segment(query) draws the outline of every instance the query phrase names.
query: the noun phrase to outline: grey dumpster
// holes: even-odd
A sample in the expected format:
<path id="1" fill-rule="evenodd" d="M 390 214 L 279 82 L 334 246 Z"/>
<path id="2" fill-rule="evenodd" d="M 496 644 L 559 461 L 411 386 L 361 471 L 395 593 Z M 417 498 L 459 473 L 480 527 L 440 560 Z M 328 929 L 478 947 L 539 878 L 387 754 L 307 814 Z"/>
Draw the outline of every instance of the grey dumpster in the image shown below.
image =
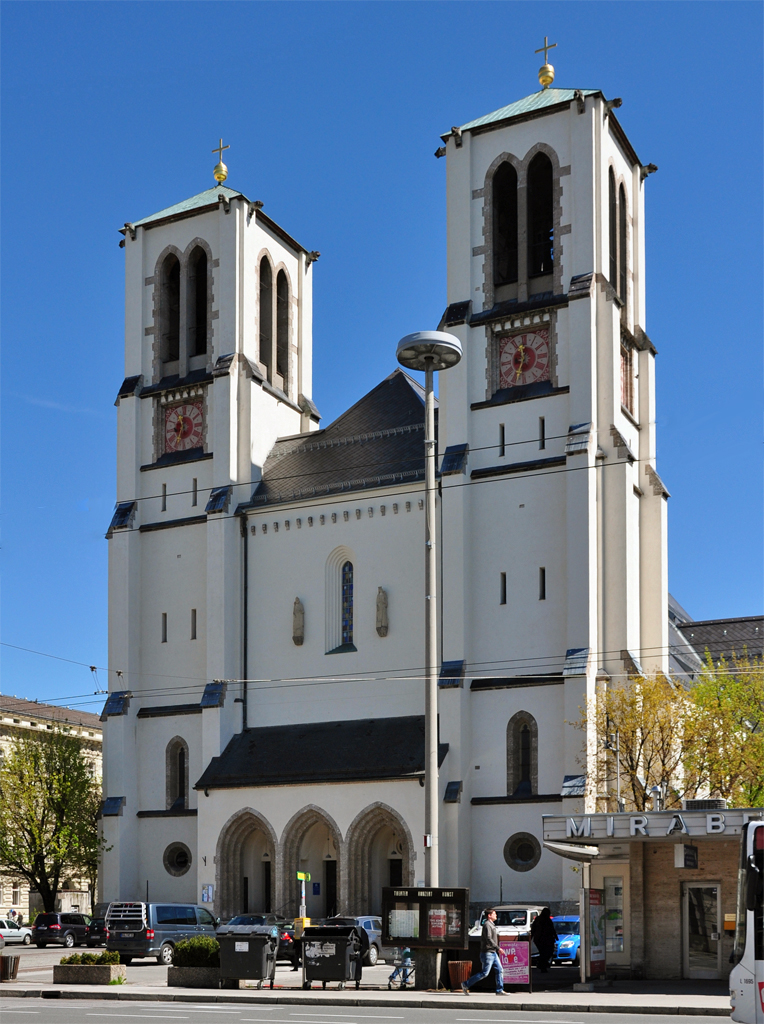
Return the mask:
<path id="1" fill-rule="evenodd" d="M 220 946 L 220 975 L 223 987 L 230 987 L 225 983 L 240 980 L 256 980 L 261 989 L 264 981 L 270 981 L 270 987 L 273 988 L 278 944 L 278 929 L 273 926 L 235 925 L 231 926 L 225 925 L 217 929 L 216 937 Z"/>
<path id="2" fill-rule="evenodd" d="M 360 987 L 362 968 L 362 959 L 365 951 L 361 930 L 354 926 L 328 924 L 320 926 L 310 926 L 305 929 L 302 940 L 303 980 L 303 989 L 309 989 L 313 981 L 321 981 L 324 989 L 329 981 L 338 982 L 339 988 L 354 980 L 356 988 Z"/>

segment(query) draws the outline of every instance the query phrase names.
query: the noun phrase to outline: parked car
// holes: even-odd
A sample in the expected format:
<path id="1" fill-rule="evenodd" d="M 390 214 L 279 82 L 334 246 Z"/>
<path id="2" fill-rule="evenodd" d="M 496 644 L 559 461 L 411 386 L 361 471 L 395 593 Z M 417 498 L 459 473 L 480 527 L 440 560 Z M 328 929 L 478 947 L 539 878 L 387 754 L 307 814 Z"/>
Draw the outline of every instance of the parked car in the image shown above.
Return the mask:
<path id="1" fill-rule="evenodd" d="M 277 915 L 265 913 L 261 914 L 244 914 L 235 916 L 228 921 L 226 925 L 276 926 L 279 930 L 279 941 L 277 953 L 277 960 L 285 960 L 291 963 L 296 969 L 299 964 L 300 958 L 299 943 L 294 940 L 294 926 L 292 922 Z"/>
<path id="2" fill-rule="evenodd" d="M 579 965 L 580 929 L 580 920 L 579 915 L 573 916 L 562 916 L 553 918 L 553 924 L 558 937 L 554 947 L 553 963 Z"/>
<path id="3" fill-rule="evenodd" d="M 39 948 L 44 948 L 49 944 L 55 944 L 71 948 L 76 945 L 87 945 L 89 938 L 89 929 L 91 918 L 87 915 L 76 913 L 56 913 L 39 913 L 32 926 L 33 940 Z"/>
<path id="4" fill-rule="evenodd" d="M 7 944 L 16 943 L 21 943 L 28 946 L 32 941 L 32 929 L 25 926 L 21 926 L 12 919 L 8 918 L 0 918 L 0 933 Z"/>
<path id="5" fill-rule="evenodd" d="M 100 903 L 95 905 L 90 925 L 88 944 L 90 946 L 105 945 L 108 935 L 105 921 L 106 913 L 110 903 Z"/>
<path id="6" fill-rule="evenodd" d="M 368 933 L 369 947 L 363 961 L 370 966 L 375 966 L 380 956 L 382 947 L 382 918 L 370 916 L 359 916 L 355 917 L 345 916 L 337 916 L 325 920 L 325 924 L 333 924 L 350 925 L 363 928 Z"/>
<path id="7" fill-rule="evenodd" d="M 168 966 L 172 964 L 176 943 L 200 934 L 214 936 L 220 920 L 215 918 L 206 908 L 189 903 L 111 902 L 106 913 L 107 950 L 119 952 L 121 962 L 126 964 L 135 958 L 156 957 L 159 963 Z"/>
<path id="8" fill-rule="evenodd" d="M 530 934 L 531 925 L 545 905 L 534 905 L 514 904 L 497 906 L 493 908 L 497 911 L 496 927 L 500 937 L 506 937 L 518 939 Z M 470 937 L 480 937 L 485 917 L 485 911 L 469 932 Z"/>

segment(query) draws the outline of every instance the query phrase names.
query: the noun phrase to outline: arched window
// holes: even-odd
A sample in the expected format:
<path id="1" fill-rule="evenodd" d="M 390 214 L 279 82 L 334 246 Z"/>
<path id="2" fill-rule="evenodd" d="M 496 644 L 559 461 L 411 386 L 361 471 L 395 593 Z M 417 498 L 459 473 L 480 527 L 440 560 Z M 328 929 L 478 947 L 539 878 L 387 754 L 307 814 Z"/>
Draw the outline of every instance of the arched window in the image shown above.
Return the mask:
<path id="1" fill-rule="evenodd" d="M 618 224 L 619 236 L 619 267 L 618 294 L 622 301 L 626 302 L 627 280 L 627 220 L 626 199 L 624 187 L 622 183 L 619 190 L 619 220 Z"/>
<path id="2" fill-rule="evenodd" d="M 166 806 L 168 810 L 186 809 L 188 805 L 189 779 L 188 750 L 187 743 L 181 737 L 175 736 L 166 747 Z"/>
<path id="3" fill-rule="evenodd" d="M 507 795 L 517 797 L 530 796 L 538 792 L 538 731 L 535 717 L 524 711 L 520 711 L 511 718 L 507 727 Z"/>
<path id="4" fill-rule="evenodd" d="M 208 323 L 207 254 L 201 247 L 197 247 L 190 255 L 188 269 L 188 318 L 188 356 L 192 357 L 206 354 L 208 341 Z"/>
<path id="5" fill-rule="evenodd" d="M 614 173 L 611 166 L 608 177 L 609 181 L 609 279 L 613 288 L 617 288 L 618 266 L 618 231 L 616 186 Z"/>
<path id="6" fill-rule="evenodd" d="M 280 270 L 277 276 L 276 298 L 277 312 L 276 334 L 277 338 L 276 367 L 276 372 L 280 379 L 279 384 L 286 393 L 288 386 L 289 348 L 289 290 L 287 278 L 284 271 Z"/>
<path id="7" fill-rule="evenodd" d="M 353 644 L 353 565 L 349 560 L 342 565 L 341 576 L 341 610 L 342 644 Z"/>
<path id="8" fill-rule="evenodd" d="M 528 190 L 527 205 L 528 227 L 528 276 L 533 277 L 551 274 L 553 270 L 553 172 L 551 160 L 543 153 L 538 153 L 531 162 L 528 171 Z"/>
<path id="9" fill-rule="evenodd" d="M 493 178 L 493 240 L 494 262 L 494 287 L 517 282 L 518 278 L 518 228 L 517 205 L 517 172 L 510 162 L 504 162 L 498 168 Z"/>
<path id="10" fill-rule="evenodd" d="M 265 366 L 267 378 L 272 384 L 273 370 L 272 366 L 273 358 L 273 293 L 272 270 L 269 260 L 265 256 L 261 259 L 260 268 L 259 310 L 260 322 L 260 361 Z"/>
<path id="11" fill-rule="evenodd" d="M 162 362 L 174 362 L 179 360 L 180 350 L 180 262 L 174 254 L 169 253 L 163 262 L 161 272 L 160 303 L 160 354 Z"/>

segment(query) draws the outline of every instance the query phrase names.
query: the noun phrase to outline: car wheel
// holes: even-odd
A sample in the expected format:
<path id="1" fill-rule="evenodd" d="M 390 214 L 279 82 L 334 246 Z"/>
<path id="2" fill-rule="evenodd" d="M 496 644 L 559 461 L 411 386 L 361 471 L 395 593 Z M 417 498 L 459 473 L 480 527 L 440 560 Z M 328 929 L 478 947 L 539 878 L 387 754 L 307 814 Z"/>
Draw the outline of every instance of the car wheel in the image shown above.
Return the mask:
<path id="1" fill-rule="evenodd" d="M 377 964 L 379 957 L 379 953 L 378 949 L 375 944 L 371 944 L 367 953 L 366 960 L 369 966 L 373 967 Z"/>
<path id="2" fill-rule="evenodd" d="M 31 935 L 27 934 L 23 936 L 23 941 L 22 939 L 24 945 L 30 945 L 31 943 Z"/>
<path id="3" fill-rule="evenodd" d="M 63 945 L 67 948 L 73 948 L 75 944 L 75 936 L 71 933 L 66 933 L 63 940 Z"/>
<path id="4" fill-rule="evenodd" d="M 166 966 L 171 966 L 173 962 L 174 951 L 173 947 L 168 943 L 166 943 L 161 946 L 160 952 L 157 958 L 160 964 Z"/>

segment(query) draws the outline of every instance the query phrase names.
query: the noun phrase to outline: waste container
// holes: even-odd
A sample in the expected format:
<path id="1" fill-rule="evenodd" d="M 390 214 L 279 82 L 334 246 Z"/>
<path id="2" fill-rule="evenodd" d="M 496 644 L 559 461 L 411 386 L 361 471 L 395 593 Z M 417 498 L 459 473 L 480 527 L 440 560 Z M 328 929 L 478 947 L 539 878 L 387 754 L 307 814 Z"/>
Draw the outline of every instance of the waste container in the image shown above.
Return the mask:
<path id="1" fill-rule="evenodd" d="M 303 989 L 309 989 L 313 981 L 321 981 L 324 989 L 329 981 L 338 982 L 338 987 L 343 988 L 346 983 L 354 981 L 357 990 L 360 986 L 362 971 L 362 961 L 365 950 L 362 935 L 357 927 L 346 925 L 324 925 L 306 927 L 302 938 L 303 979 Z"/>
<path id="2" fill-rule="evenodd" d="M 236 925 L 224 925 L 217 930 L 216 937 L 220 946 L 220 974 L 222 985 L 226 988 L 226 982 L 242 980 L 256 980 L 261 989 L 264 981 L 269 981 L 273 989 L 278 945 L 278 929 L 274 926 Z"/>
<path id="3" fill-rule="evenodd" d="M 449 961 L 448 966 L 450 982 L 452 991 L 460 991 L 462 984 L 468 980 L 472 973 L 472 962 L 469 960 L 456 960 L 454 961 Z"/>
<path id="4" fill-rule="evenodd" d="M 16 981 L 21 957 L 17 955 L 4 954 L 0 956 L 0 981 L 7 982 Z"/>

